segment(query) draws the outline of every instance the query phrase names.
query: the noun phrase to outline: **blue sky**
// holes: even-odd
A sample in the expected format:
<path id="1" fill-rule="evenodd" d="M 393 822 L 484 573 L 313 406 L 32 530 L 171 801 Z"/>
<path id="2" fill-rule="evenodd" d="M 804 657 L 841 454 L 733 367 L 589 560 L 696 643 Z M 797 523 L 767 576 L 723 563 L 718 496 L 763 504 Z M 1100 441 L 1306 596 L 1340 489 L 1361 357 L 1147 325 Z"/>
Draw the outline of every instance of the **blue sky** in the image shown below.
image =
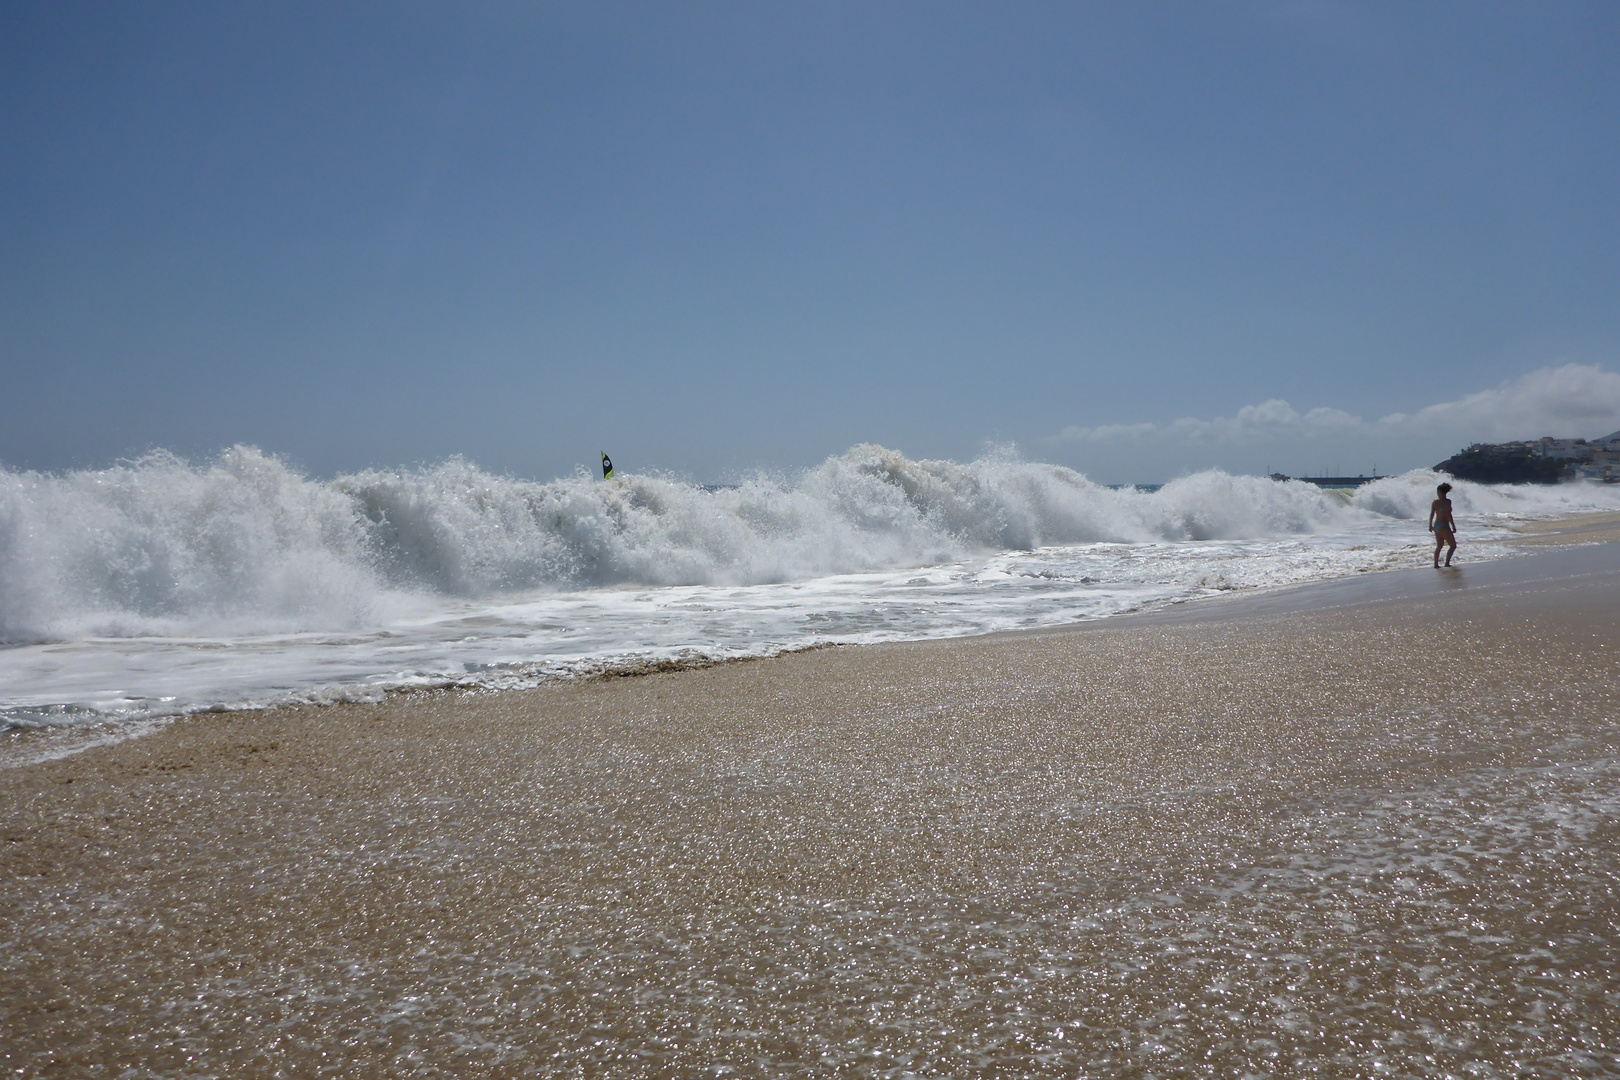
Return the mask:
<path id="1" fill-rule="evenodd" d="M 0 9 L 0 369 L 7 391 L 0 464 L 41 470 L 98 465 L 159 446 L 197 458 L 234 443 L 253 443 L 317 474 L 466 456 L 489 468 L 546 479 L 611 452 L 621 467 L 720 479 L 746 468 L 796 468 L 868 440 L 920 457 L 970 458 L 999 442 L 1109 481 L 1158 480 L 1195 468 L 1383 471 L 1429 464 L 1473 439 L 1608 433 L 1620 415 L 1620 5 L 1593 3 L 1119 3 L 1115 4 L 10 4 Z"/>

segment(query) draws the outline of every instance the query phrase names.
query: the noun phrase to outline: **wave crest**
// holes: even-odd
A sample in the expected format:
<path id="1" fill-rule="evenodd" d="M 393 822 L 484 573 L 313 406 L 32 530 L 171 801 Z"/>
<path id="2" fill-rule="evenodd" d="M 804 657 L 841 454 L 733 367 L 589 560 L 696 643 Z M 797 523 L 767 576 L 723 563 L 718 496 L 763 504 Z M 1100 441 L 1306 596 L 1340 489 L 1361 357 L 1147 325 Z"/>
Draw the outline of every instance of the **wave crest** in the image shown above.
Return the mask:
<path id="1" fill-rule="evenodd" d="M 1183 477 L 1154 492 L 1102 487 L 1071 468 L 1023 461 L 1010 451 L 996 451 L 968 464 L 910 459 L 893 450 L 866 443 L 791 477 L 760 474 L 717 490 L 658 475 L 621 475 L 606 483 L 584 473 L 543 483 L 490 474 L 459 458 L 425 468 L 365 471 L 322 482 L 303 477 L 272 455 L 240 445 L 199 466 L 160 451 L 108 469 L 49 474 L 0 470 L 0 639 L 16 642 L 97 636 L 327 630 L 367 625 L 420 593 L 475 597 L 520 590 L 618 585 L 745 585 L 959 560 L 988 552 L 1096 542 L 1141 543 L 1254 538 L 1330 530 L 1369 517 L 1422 518 L 1437 479 L 1426 470 L 1371 484 L 1350 494 L 1214 471 Z M 1503 489 L 1459 483 L 1453 497 L 1462 513 L 1550 514 L 1581 508 L 1592 488 Z"/>

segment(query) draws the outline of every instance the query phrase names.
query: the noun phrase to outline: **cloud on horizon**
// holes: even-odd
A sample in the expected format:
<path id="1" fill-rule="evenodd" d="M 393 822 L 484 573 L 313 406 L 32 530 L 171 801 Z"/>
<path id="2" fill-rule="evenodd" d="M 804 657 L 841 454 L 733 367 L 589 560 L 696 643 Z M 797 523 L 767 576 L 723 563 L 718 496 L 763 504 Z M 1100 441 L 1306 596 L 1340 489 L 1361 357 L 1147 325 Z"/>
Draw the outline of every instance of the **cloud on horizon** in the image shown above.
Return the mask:
<path id="1" fill-rule="evenodd" d="M 1166 423 L 1147 422 L 1066 427 L 1051 440 L 1072 443 L 1123 443 L 1170 439 L 1190 443 L 1253 443 L 1276 439 L 1306 439 L 1349 436 L 1407 437 L 1439 434 L 1475 441 L 1509 441 L 1542 437 L 1600 437 L 1620 428 L 1620 374 L 1603 370 L 1598 365 L 1568 364 L 1555 368 L 1544 368 L 1457 400 L 1429 405 L 1413 413 L 1395 412 L 1371 422 L 1339 409 L 1319 407 L 1301 413 L 1285 400 L 1274 399 L 1241 408 L 1233 416 L 1208 419 L 1184 418 Z"/>

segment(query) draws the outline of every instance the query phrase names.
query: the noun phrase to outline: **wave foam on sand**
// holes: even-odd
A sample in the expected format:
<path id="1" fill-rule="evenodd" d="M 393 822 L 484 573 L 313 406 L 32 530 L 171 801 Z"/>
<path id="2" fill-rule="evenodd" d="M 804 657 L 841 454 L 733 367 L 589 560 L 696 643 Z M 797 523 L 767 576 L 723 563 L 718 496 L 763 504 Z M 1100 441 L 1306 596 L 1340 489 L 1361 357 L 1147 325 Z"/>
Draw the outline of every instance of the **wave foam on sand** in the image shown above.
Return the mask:
<path id="1" fill-rule="evenodd" d="M 1074 622 L 1234 589 L 1274 586 L 1388 568 L 1415 557 L 1435 475 L 1421 471 L 1345 492 L 1210 471 L 1181 478 L 1154 492 L 1103 487 L 1072 470 L 995 452 L 968 464 L 914 459 L 866 444 L 793 476 L 758 475 L 718 490 L 660 476 L 572 477 L 541 483 L 493 475 L 463 461 L 313 480 L 249 446 L 197 465 L 160 453 L 115 468 L 54 474 L 0 471 L 0 637 L 2 715 L 15 728 L 289 702 L 369 699 L 389 689 L 447 685 L 520 686 L 572 671 L 696 658 L 760 655 L 822 643 L 928 638 Z M 1585 484 L 1530 489 L 1458 484 L 1453 496 L 1471 539 L 1502 533 L 1492 522 L 1620 507 L 1620 490 Z"/>

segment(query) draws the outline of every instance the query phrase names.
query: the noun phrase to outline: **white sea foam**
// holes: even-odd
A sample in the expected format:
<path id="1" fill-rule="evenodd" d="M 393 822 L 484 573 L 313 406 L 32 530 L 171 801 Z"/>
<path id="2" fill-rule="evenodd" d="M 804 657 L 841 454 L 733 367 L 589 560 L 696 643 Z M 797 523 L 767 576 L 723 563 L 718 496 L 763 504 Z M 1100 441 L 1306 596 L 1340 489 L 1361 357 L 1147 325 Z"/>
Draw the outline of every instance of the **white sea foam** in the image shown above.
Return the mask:
<path id="1" fill-rule="evenodd" d="M 161 452 L 111 469 L 53 474 L 0 471 L 0 641 L 0 716 L 21 727 L 297 700 L 347 700 L 410 685 L 526 685 L 549 675 L 641 658 L 758 654 L 828 641 L 873 641 L 976 633 L 1097 617 L 1228 589 L 1290 584 L 1413 562 L 1436 477 L 1425 470 L 1347 492 L 1211 471 L 1181 478 L 1154 492 L 1103 488 L 1075 471 L 995 452 L 969 464 L 915 460 L 866 444 L 793 477 L 759 475 L 717 490 L 662 476 L 574 477 L 541 483 L 493 475 L 459 459 L 417 470 L 370 471 L 318 482 L 247 446 L 197 466 Z M 1620 490 L 1593 485 L 1501 489 L 1458 482 L 1452 498 L 1475 539 L 1495 521 L 1620 507 Z"/>

